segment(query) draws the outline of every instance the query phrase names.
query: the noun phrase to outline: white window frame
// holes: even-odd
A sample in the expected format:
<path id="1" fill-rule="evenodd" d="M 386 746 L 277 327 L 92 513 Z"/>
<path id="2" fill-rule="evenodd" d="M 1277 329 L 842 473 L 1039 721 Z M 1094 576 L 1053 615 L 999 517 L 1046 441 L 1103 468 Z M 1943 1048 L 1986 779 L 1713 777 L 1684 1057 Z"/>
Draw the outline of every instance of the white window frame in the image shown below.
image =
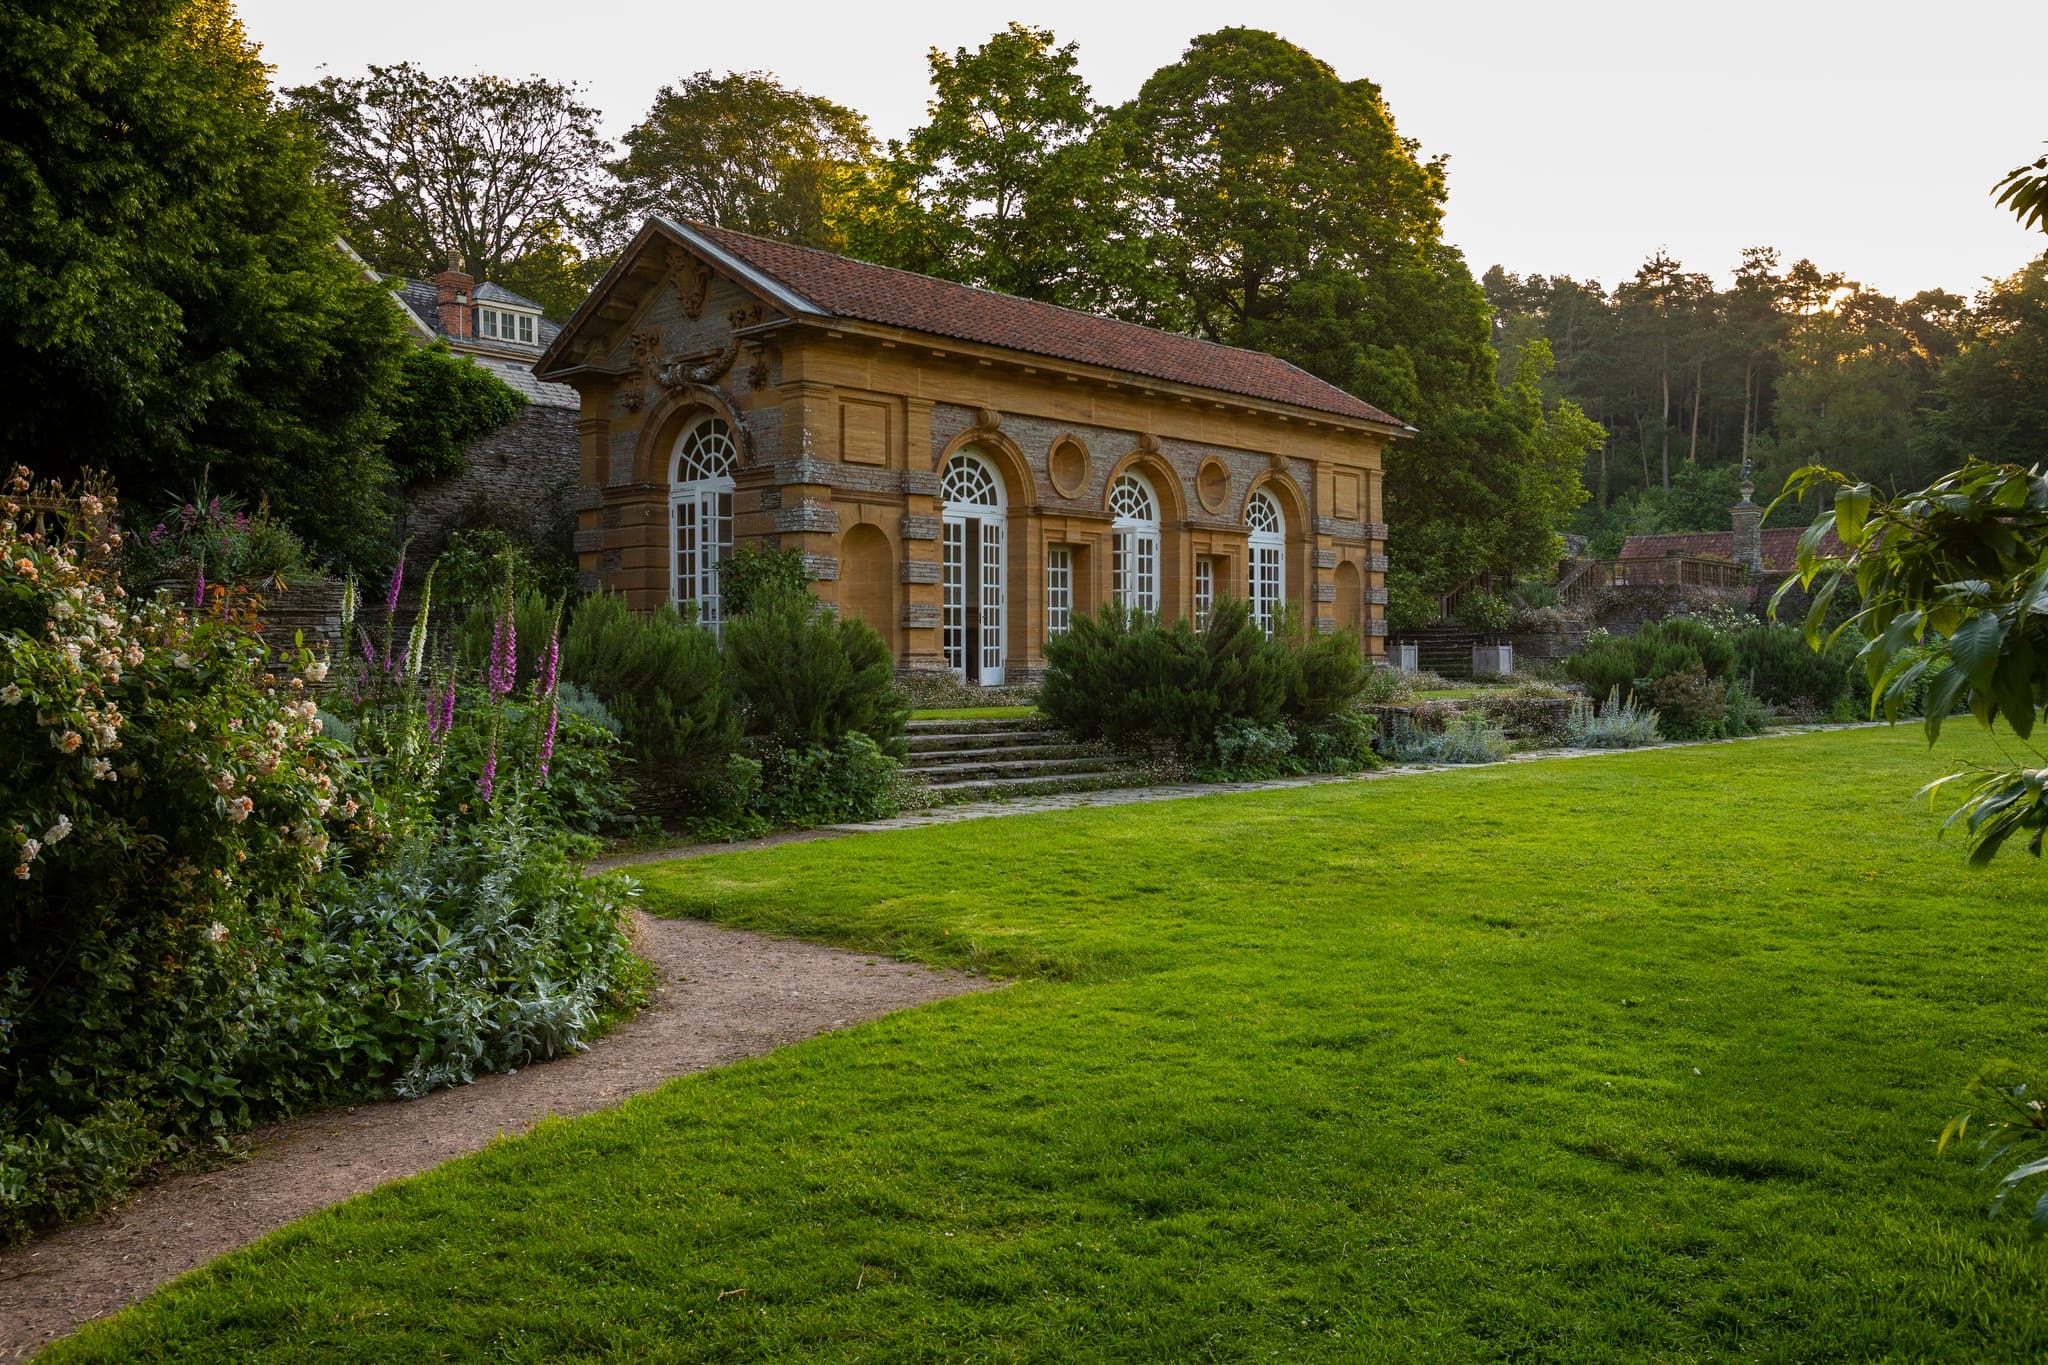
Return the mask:
<path id="1" fill-rule="evenodd" d="M 1148 480 L 1134 471 L 1126 471 L 1113 482 L 1109 495 L 1109 507 L 1115 518 L 1112 524 L 1112 585 L 1114 601 L 1126 610 L 1153 616 L 1159 609 L 1158 589 L 1160 544 L 1159 497 Z"/>
<path id="2" fill-rule="evenodd" d="M 1195 563 L 1194 584 L 1195 625 L 1198 632 L 1205 628 L 1214 605 L 1215 589 L 1215 559 L 1210 555 L 1197 556 Z"/>
<path id="3" fill-rule="evenodd" d="M 1247 503 L 1246 522 L 1248 529 L 1248 600 L 1254 618 L 1267 635 L 1273 634 L 1286 593 L 1285 570 L 1285 517 L 1277 501 L 1262 489 L 1253 493 Z"/>
<path id="4" fill-rule="evenodd" d="M 536 344 L 537 322 L 534 314 L 489 307 L 479 307 L 479 333 L 484 338 L 520 344 Z"/>
<path id="5" fill-rule="evenodd" d="M 1047 581 L 1045 611 L 1047 638 L 1063 635 L 1070 629 L 1073 597 L 1072 548 L 1062 545 L 1048 547 L 1047 556 Z"/>
<path id="6" fill-rule="evenodd" d="M 669 464 L 670 596 L 679 609 L 694 603 L 698 624 L 722 635 L 723 617 L 719 569 L 733 554 L 732 508 L 737 447 L 730 426 L 714 414 L 706 412 L 684 430 L 675 443 Z"/>
<path id="7" fill-rule="evenodd" d="M 965 635 L 966 606 L 969 592 L 978 593 L 981 623 L 977 664 L 980 685 L 1001 686 L 1007 661 L 1007 500 L 1000 474 L 988 460 L 970 451 L 959 451 L 948 462 L 941 477 L 942 547 L 942 648 L 949 669 L 964 680 L 967 674 Z M 969 522 L 977 525 L 980 583 L 966 582 L 966 552 Z"/>

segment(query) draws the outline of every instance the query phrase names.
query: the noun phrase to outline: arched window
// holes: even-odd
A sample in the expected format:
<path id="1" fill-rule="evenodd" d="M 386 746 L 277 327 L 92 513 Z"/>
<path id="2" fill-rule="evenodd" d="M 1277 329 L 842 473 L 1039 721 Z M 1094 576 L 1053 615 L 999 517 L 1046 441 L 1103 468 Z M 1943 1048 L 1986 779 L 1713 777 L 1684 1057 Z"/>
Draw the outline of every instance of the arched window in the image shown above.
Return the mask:
<path id="1" fill-rule="evenodd" d="M 1272 633 L 1285 593 L 1284 561 L 1285 555 L 1285 521 L 1277 502 L 1265 491 L 1253 493 L 1247 508 L 1249 584 L 1247 597 L 1255 619 L 1268 634 Z"/>
<path id="2" fill-rule="evenodd" d="M 1113 531 L 1112 583 L 1114 599 L 1122 608 L 1147 613 L 1158 612 L 1159 515 L 1157 495 L 1143 477 L 1130 471 L 1119 476 L 1110 490 L 1109 509 L 1114 516 Z"/>
<path id="3" fill-rule="evenodd" d="M 671 464 L 672 599 L 680 606 L 694 603 L 698 622 L 717 632 L 723 626 L 718 567 L 733 555 L 732 501 L 737 450 L 730 428 L 722 419 L 706 414 L 688 427 L 677 441 Z"/>
<path id="4" fill-rule="evenodd" d="M 941 502 L 947 508 L 1001 508 L 1003 504 L 1001 485 L 997 475 L 984 460 L 975 455 L 960 453 L 949 460 L 942 477 Z"/>
<path id="5" fill-rule="evenodd" d="M 963 679 L 989 686 L 1002 685 L 1006 653 L 1006 525 L 1004 487 L 994 468 L 980 456 L 963 451 L 950 458 L 942 474 L 940 496 L 942 516 L 942 646 L 949 668 Z"/>

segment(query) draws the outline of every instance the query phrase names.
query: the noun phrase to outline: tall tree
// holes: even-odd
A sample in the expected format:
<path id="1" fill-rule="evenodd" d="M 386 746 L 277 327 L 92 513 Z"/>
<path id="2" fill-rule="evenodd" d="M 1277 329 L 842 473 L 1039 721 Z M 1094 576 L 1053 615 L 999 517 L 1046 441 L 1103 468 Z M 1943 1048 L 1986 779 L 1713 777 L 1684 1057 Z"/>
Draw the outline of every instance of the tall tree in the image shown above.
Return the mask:
<path id="1" fill-rule="evenodd" d="M 608 166 L 618 185 L 607 197 L 609 222 L 629 236 L 648 215 L 658 213 L 835 251 L 845 245 L 843 232 L 835 225 L 835 200 L 847 191 L 849 178 L 874 157 L 875 143 L 864 117 L 850 109 L 786 86 L 764 72 L 701 72 L 660 91 L 646 117 L 621 138 L 625 154 Z"/>
<path id="2" fill-rule="evenodd" d="M 1958 467 L 1969 457 L 2027 466 L 2048 463 L 2048 255 L 2010 277 L 1994 282 L 1979 296 L 1966 345 L 1940 368 L 1918 445 L 1938 467 Z"/>
<path id="3" fill-rule="evenodd" d="M 1657 439 L 1661 465 L 1661 487 L 1668 492 L 1671 486 L 1671 438 L 1673 431 L 1673 364 L 1693 376 L 1696 413 L 1704 335 L 1699 316 L 1711 293 L 1711 281 L 1704 275 L 1687 271 L 1661 248 L 1615 293 L 1638 334 L 1647 336 L 1654 349 L 1654 384 L 1658 396 Z"/>
<path id="4" fill-rule="evenodd" d="M 1121 141 L 1104 124 L 1087 85 L 1078 74 L 1075 44 L 1057 45 L 1054 33 L 1013 22 L 977 49 L 931 50 L 928 122 L 889 147 L 887 165 L 877 171 L 868 204 L 894 202 L 896 213 L 883 216 L 893 236 L 868 244 L 899 255 L 885 261 L 1001 291 L 1095 311 L 1133 311 L 1144 279 L 1143 246 L 1135 233 Z"/>
<path id="5" fill-rule="evenodd" d="M 15 385 L 0 422 L 10 455 L 56 475 L 88 463 L 108 467 L 134 502 L 186 493 L 210 465 L 213 487 L 269 501 L 326 555 L 374 554 L 384 531 L 383 405 L 404 351 L 397 313 L 384 291 L 333 245 L 341 225 L 330 196 L 316 181 L 321 149 L 299 120 L 273 105 L 266 68 L 225 0 L 81 0 L 61 6 L 0 7 L 0 195 L 12 210 L 0 218 L 0 363 Z"/>
<path id="6" fill-rule="evenodd" d="M 1268 32 L 1228 28 L 1195 39 L 1179 63 L 1159 70 L 1116 117 L 1141 183 L 1140 213 L 1176 304 L 1164 316 L 1216 340 L 1270 351 L 1398 413 L 1422 432 L 1388 450 L 1387 499 L 1392 555 L 1409 581 L 1438 591 L 1479 570 L 1534 570 L 1552 561 L 1561 511 L 1557 498 L 1529 494 L 1548 479 L 1563 443 L 1575 502 L 1578 463 L 1596 440 L 1594 425 L 1563 413 L 1548 429 L 1540 392 L 1548 356 L 1504 391 L 1497 383 L 1488 302 L 1458 253 L 1440 238 L 1445 188 L 1443 161 L 1422 159 L 1414 142 L 1400 135 L 1376 85 L 1342 78 L 1310 54 Z"/>
<path id="7" fill-rule="evenodd" d="M 288 100 L 318 129 L 325 147 L 324 174 L 347 206 L 351 239 L 358 250 L 383 270 L 427 274 L 456 257 L 478 278 L 492 278 L 503 267 L 562 233 L 585 233 L 595 209 L 605 143 L 596 132 L 597 111 L 581 103 L 576 87 L 535 76 L 516 81 L 496 76 L 434 77 L 409 63 L 371 67 L 363 78 L 330 77 L 286 92 Z"/>

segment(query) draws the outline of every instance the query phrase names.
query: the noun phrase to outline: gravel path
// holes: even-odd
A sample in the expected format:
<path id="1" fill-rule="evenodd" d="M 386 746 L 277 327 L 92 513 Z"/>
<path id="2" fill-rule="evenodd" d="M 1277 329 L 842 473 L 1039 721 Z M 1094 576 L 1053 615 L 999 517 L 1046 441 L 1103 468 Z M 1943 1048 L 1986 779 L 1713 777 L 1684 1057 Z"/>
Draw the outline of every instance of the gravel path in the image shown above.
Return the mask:
<path id="1" fill-rule="evenodd" d="M 0 1361 L 21 1359 L 84 1322 L 117 1311 L 178 1276 L 313 1211 L 479 1149 L 496 1136 L 523 1132 L 544 1116 L 581 1114 L 610 1106 L 676 1076 L 725 1064 L 934 999 L 988 987 L 986 981 L 867 955 L 680 920 L 655 919 L 635 913 L 635 947 L 656 973 L 655 995 L 648 1007 L 586 1052 L 405 1102 L 382 1103 L 309 1116 L 257 1132 L 250 1158 L 214 1171 L 178 1176 L 143 1189 L 121 1208 L 93 1222 L 67 1228 L 0 1257 Z"/>

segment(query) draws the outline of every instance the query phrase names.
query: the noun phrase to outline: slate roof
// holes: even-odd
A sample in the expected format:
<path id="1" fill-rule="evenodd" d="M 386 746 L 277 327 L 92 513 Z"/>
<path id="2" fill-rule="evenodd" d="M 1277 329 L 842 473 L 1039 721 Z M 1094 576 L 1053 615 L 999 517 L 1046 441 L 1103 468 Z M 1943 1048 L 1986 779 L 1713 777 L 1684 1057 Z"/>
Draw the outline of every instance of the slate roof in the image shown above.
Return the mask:
<path id="1" fill-rule="evenodd" d="M 1718 532 L 1674 533 L 1630 536 L 1626 539 L 1619 555 L 1619 559 L 1658 558 L 1673 555 L 1733 560 L 1734 534 L 1731 530 Z M 1760 535 L 1764 571 L 1790 573 L 1797 569 L 1797 547 L 1804 528 L 1765 528 Z M 1824 554 L 1841 555 L 1846 549 L 1831 529 L 1823 535 L 1820 548 Z"/>
<path id="2" fill-rule="evenodd" d="M 1398 418 L 1276 357 L 869 263 L 720 228 L 663 221 L 680 236 L 700 238 L 797 295 L 813 314 L 848 318 L 1096 366 L 1112 370 L 1404 428 Z"/>
<path id="3" fill-rule="evenodd" d="M 462 340 L 450 338 L 440 325 L 438 293 L 433 282 L 388 275 L 380 277 L 393 289 L 394 297 L 430 336 L 447 341 L 454 350 L 486 368 L 538 406 L 576 409 L 580 403 L 573 388 L 537 379 L 532 364 L 562 328 L 544 317 L 537 320 L 537 343 L 529 345 L 478 336 Z M 488 281 L 474 287 L 475 302 L 514 304 L 538 310 L 542 305 Z"/>

